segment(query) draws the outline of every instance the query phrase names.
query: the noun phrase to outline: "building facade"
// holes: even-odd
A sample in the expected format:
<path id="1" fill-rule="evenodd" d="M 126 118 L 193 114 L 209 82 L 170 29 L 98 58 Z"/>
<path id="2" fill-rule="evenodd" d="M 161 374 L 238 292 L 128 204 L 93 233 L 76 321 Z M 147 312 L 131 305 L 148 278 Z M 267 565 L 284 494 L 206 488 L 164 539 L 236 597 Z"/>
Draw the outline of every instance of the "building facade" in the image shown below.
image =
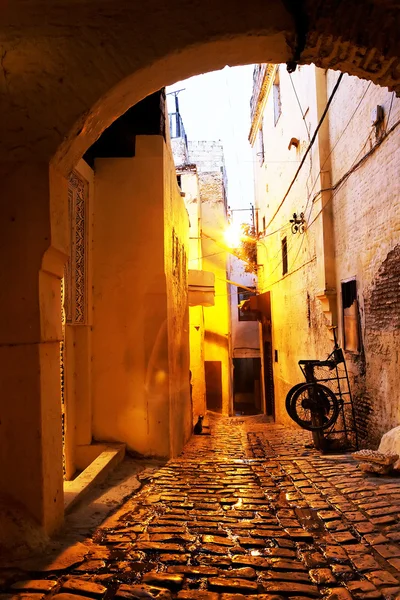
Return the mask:
<path id="1" fill-rule="evenodd" d="M 233 249 L 228 246 L 224 236 L 229 224 L 228 189 L 222 143 L 214 141 L 187 141 L 179 113 L 170 114 L 172 145 L 177 171 L 177 176 L 189 215 L 189 269 L 213 274 L 215 294 L 212 305 L 190 306 L 190 333 L 192 385 L 194 418 L 207 410 L 228 415 L 238 412 L 262 412 L 263 394 L 260 384 L 261 379 L 260 356 L 258 337 L 258 322 L 249 322 L 249 315 L 240 314 L 238 305 L 241 300 L 241 289 L 246 295 L 255 289 L 255 277 L 245 272 L 245 263 L 233 255 Z"/>
<path id="2" fill-rule="evenodd" d="M 192 433 L 192 411 L 189 381 L 188 246 L 188 216 L 177 182 L 164 111 L 165 95 L 163 90 L 145 99 L 113 124 L 88 151 L 70 175 L 68 182 L 68 220 L 70 251 L 61 280 L 52 289 L 52 295 L 42 295 L 43 304 L 58 297 L 58 330 L 49 332 L 58 344 L 58 368 L 52 372 L 52 393 L 58 400 L 59 413 L 53 412 L 53 455 L 44 457 L 47 469 L 40 487 L 34 476 L 40 462 L 38 456 L 21 448 L 16 454 L 11 443 L 14 433 L 29 416 L 29 405 L 11 401 L 2 415 L 1 465 L 0 488 L 8 490 L 0 519 L 0 529 L 6 533 L 0 543 L 0 548 L 39 544 L 44 539 L 37 532 L 39 519 L 56 519 L 58 524 L 85 480 L 79 481 L 80 473 L 104 453 L 113 459 L 125 449 L 137 456 L 170 457 L 179 453 Z M 25 493 L 27 508 L 19 506 L 11 497 L 17 493 Z M 46 506 L 39 507 L 35 493 L 47 497 L 51 490 L 53 495 Z M 27 427 L 26 445 L 30 443 L 29 434 L 34 425 Z"/>
<path id="3" fill-rule="evenodd" d="M 332 326 L 337 327 L 338 338 L 345 353 L 354 399 L 358 431 L 362 445 L 377 444 L 382 434 L 400 423 L 400 391 L 398 379 L 399 318 L 400 310 L 398 255 L 400 251 L 398 169 L 400 154 L 399 131 L 400 104 L 394 94 L 367 81 L 310 66 L 301 66 L 292 75 L 281 65 L 260 64 L 255 67 L 253 94 L 251 101 L 252 124 L 249 138 L 254 150 L 256 201 L 258 209 L 258 291 L 270 304 L 270 318 L 263 316 L 266 325 L 270 321 L 270 347 L 264 353 L 264 369 L 271 371 L 275 401 L 274 410 L 277 421 L 290 422 L 285 410 L 285 396 L 292 386 L 303 379 L 297 364 L 300 359 L 315 358 L 323 359 L 332 349 Z"/>
<path id="4" fill-rule="evenodd" d="M 241 304 L 256 294 L 257 276 L 251 272 L 246 272 L 246 263 L 230 254 L 228 266 L 229 281 L 235 282 L 229 284 L 229 296 L 231 319 L 231 338 L 233 383 L 232 387 L 233 401 L 233 414 L 259 414 L 265 412 L 265 398 L 261 363 L 259 325 L 257 318 L 252 312 L 242 311 Z"/>

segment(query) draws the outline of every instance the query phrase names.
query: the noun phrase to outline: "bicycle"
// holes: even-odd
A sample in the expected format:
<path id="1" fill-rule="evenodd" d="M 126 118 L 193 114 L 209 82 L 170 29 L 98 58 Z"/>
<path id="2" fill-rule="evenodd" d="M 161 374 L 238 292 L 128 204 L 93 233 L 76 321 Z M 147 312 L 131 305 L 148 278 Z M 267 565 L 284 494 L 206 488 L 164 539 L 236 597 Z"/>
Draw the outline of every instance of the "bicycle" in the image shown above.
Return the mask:
<path id="1" fill-rule="evenodd" d="M 333 433 L 338 417 L 342 414 L 343 430 L 335 430 L 336 434 L 344 433 L 349 442 L 349 429 L 355 432 L 355 444 L 358 448 L 357 435 L 352 400 L 344 354 L 337 342 L 335 328 L 332 328 L 334 337 L 334 348 L 325 360 L 300 360 L 298 364 L 305 377 L 305 382 L 298 383 L 289 390 L 285 402 L 287 413 L 302 428 L 312 432 L 313 439 L 315 447 L 323 451 L 326 449 L 328 436 Z M 344 405 L 351 405 L 351 415 L 352 427 L 347 423 Z M 343 376 L 339 371 L 337 367 L 343 363 Z M 316 373 L 319 368 L 323 373 L 317 377 Z M 349 400 L 346 404 L 343 396 L 349 396 Z M 343 385 L 343 380 L 346 380 L 347 387 Z"/>

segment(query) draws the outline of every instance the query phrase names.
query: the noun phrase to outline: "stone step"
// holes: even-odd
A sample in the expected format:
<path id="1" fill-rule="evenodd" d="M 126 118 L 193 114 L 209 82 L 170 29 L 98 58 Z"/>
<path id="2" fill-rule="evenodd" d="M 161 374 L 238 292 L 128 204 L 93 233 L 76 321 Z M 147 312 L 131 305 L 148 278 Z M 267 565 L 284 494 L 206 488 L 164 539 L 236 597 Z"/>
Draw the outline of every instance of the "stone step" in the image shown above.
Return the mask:
<path id="1" fill-rule="evenodd" d="M 69 513 L 75 505 L 85 497 L 95 485 L 105 480 L 109 474 L 117 465 L 123 461 L 125 454 L 125 444 L 109 444 L 91 464 L 81 473 L 74 479 L 70 481 L 64 481 L 64 505 L 65 513 Z"/>

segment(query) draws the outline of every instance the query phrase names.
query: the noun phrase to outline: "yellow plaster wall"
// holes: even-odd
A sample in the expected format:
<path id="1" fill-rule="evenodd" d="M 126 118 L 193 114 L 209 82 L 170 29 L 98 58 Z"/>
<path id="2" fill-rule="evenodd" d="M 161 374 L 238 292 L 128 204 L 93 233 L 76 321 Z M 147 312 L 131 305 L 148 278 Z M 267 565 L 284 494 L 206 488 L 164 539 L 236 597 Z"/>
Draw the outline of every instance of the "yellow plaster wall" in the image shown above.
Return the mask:
<path id="1" fill-rule="evenodd" d="M 141 454 L 166 456 L 181 447 L 188 434 L 188 420 L 186 404 L 190 402 L 184 314 L 186 310 L 185 268 L 179 273 L 173 272 L 174 277 L 180 276 L 180 281 L 173 290 L 174 282 L 166 283 L 166 274 L 171 275 L 172 266 L 167 265 L 172 256 L 172 224 L 179 246 L 183 246 L 186 241 L 187 229 L 183 215 L 183 205 L 174 178 L 168 172 L 170 161 L 166 162 L 166 147 L 163 138 L 156 136 L 141 136 L 136 138 L 136 157 L 131 159 L 100 159 L 96 161 L 94 242 L 93 253 L 94 270 L 93 363 L 93 433 L 95 440 L 125 442 L 129 448 Z"/>
<path id="2" fill-rule="evenodd" d="M 190 364 L 190 368 L 192 375 L 192 401 L 193 405 L 192 414 L 194 424 L 197 420 L 198 415 L 204 415 L 206 410 L 205 397 L 204 349 L 204 312 L 212 309 L 199 306 L 189 307 Z M 189 248 L 188 263 L 189 269 L 202 269 L 201 228 L 200 217 L 201 219 L 199 190 L 197 173 L 195 169 L 183 171 L 181 175 L 181 190 L 185 194 L 184 199 L 189 218 Z"/>
<path id="3" fill-rule="evenodd" d="M 189 142 L 189 160 L 196 165 L 185 170 L 179 169 L 181 176 L 181 185 L 190 222 L 189 268 L 209 271 L 215 273 L 215 305 L 211 307 L 190 307 L 190 340 L 191 356 L 190 360 L 193 385 L 193 418 L 196 422 L 198 414 L 204 414 L 206 409 L 206 393 L 204 361 L 221 361 L 222 413 L 229 414 L 231 410 L 231 387 L 230 306 L 227 278 L 227 262 L 228 254 L 224 249 L 224 232 L 227 225 L 222 172 L 223 160 L 223 152 L 220 142 Z"/>
<path id="4" fill-rule="evenodd" d="M 177 183 L 175 167 L 170 146 L 163 144 L 164 200 L 164 267 L 166 279 L 168 334 L 168 366 L 170 409 L 170 455 L 175 456 L 182 450 L 183 445 L 190 437 L 192 430 L 192 404 L 190 400 L 189 375 L 190 367 L 189 330 L 188 283 L 189 221 L 188 214 Z"/>
<path id="5" fill-rule="evenodd" d="M 39 162 L 30 164 L 26 162 L 16 165 L 1 182 L 0 205 L 0 271 L 3 283 L 0 293 L 0 499 L 2 506 L 0 521 L 6 517 L 6 525 L 0 529 L 3 533 L 2 546 L 18 545 L 19 535 L 25 524 L 22 519 L 30 520 L 28 529 L 35 539 L 35 527 L 41 527 L 47 533 L 52 533 L 62 524 L 63 514 L 60 377 L 61 305 L 60 273 L 64 257 L 63 253 L 55 248 L 49 248 L 51 237 L 49 202 L 50 182 L 48 164 Z M 8 510 L 4 510 L 3 498 L 7 498 Z"/>
<path id="6" fill-rule="evenodd" d="M 201 205 L 202 227 L 203 236 L 202 238 L 203 270 L 215 272 L 215 306 L 204 310 L 205 344 L 205 361 L 221 361 L 222 381 L 222 411 L 225 415 L 231 412 L 231 376 L 230 353 L 230 308 L 227 279 L 227 253 L 223 248 L 224 241 L 223 234 L 226 227 L 226 217 L 224 204 L 222 200 L 217 200 L 211 190 Z M 214 240 L 221 241 L 217 244 Z"/>

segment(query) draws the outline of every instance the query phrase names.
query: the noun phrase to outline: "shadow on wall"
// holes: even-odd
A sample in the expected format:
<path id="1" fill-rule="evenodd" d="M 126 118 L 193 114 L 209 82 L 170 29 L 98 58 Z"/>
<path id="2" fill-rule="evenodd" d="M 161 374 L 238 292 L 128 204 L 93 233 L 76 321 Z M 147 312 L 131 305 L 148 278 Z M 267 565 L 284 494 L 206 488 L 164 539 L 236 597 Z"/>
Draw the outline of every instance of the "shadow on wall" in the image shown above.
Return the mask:
<path id="1" fill-rule="evenodd" d="M 208 330 L 205 330 L 205 341 L 210 342 L 223 347 L 228 347 L 228 337 Z"/>

